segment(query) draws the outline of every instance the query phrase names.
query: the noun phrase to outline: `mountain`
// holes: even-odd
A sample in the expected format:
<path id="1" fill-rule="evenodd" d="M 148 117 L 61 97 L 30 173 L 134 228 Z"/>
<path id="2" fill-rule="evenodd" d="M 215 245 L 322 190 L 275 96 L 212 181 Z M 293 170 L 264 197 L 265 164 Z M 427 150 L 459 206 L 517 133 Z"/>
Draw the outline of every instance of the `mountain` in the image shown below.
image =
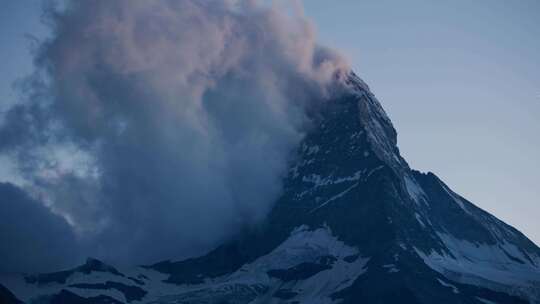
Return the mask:
<path id="1" fill-rule="evenodd" d="M 335 100 L 325 103 L 311 130 L 304 139 L 284 181 L 284 191 L 263 225 L 245 232 L 203 256 L 182 261 L 165 261 L 152 265 L 127 268 L 116 268 L 91 258 L 82 266 L 61 272 L 33 275 L 14 275 L 0 277 L 0 295 L 7 294 L 5 303 L 16 303 L 16 297 L 27 303 L 323 303 L 469 303 L 474 304 L 540 303 L 540 249 L 520 232 L 479 208 L 453 191 L 433 173 L 422 173 L 411 169 L 401 156 L 397 147 L 397 133 L 377 100 L 362 80 L 352 73 L 345 81 L 345 93 Z"/>

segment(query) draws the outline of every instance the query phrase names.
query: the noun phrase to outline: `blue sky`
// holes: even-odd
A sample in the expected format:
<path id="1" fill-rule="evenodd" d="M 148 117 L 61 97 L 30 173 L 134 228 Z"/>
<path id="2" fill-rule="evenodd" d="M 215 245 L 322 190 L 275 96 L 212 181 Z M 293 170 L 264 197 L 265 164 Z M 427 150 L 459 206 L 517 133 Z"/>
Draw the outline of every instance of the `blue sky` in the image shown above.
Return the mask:
<path id="1" fill-rule="evenodd" d="M 398 140 L 402 153 L 413 168 L 436 173 L 457 192 L 522 231 L 536 242 L 540 243 L 540 135 L 540 2 L 533 0 L 509 1 L 490 0 L 468 1 L 400 1 L 304 0 L 306 13 L 316 24 L 321 42 L 339 50 L 348 57 L 356 72 L 368 83 L 387 111 L 399 133 Z M 30 72 L 32 68 L 31 59 L 28 50 L 31 41 L 25 34 L 41 37 L 47 32 L 40 23 L 40 1 L 8 1 L 0 12 L 0 57 L 3 61 L 0 76 L 0 112 L 18 99 L 11 87 L 14 80 Z"/>

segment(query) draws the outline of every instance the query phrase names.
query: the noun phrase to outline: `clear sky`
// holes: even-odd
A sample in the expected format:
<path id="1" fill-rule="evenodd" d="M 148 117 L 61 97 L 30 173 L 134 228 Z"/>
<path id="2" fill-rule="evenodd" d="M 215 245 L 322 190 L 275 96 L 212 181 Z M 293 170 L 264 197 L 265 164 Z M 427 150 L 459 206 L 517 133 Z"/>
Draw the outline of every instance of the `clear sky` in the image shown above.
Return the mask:
<path id="1" fill-rule="evenodd" d="M 522 231 L 540 245 L 540 100 L 540 1 L 532 0 L 425 1 L 349 0 L 305 0 L 306 14 L 314 20 L 323 43 L 339 50 L 348 57 L 355 70 L 370 86 L 385 108 L 398 131 L 399 148 L 414 169 L 434 172 L 458 193 Z M 31 71 L 31 57 L 28 51 L 31 41 L 26 34 L 42 37 L 46 31 L 39 23 L 39 1 L 6 1 L 0 13 L 0 57 L 3 61 L 0 76 L 0 112 L 17 99 L 11 85 L 13 81 Z"/>

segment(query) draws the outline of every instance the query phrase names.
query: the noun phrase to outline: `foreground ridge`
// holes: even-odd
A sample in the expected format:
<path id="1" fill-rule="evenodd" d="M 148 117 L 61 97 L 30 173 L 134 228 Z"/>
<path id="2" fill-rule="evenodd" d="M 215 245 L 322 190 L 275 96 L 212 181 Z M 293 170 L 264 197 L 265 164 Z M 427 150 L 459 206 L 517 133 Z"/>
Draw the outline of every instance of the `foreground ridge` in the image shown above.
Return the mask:
<path id="1" fill-rule="evenodd" d="M 0 300 L 4 303 L 132 303 L 239 303 L 389 303 L 540 303 L 540 249 L 520 232 L 484 211 L 454 192 L 433 173 L 423 173 L 410 169 L 397 148 L 397 134 L 380 104 L 363 81 L 352 73 L 345 81 L 346 93 L 325 105 L 313 128 L 304 139 L 284 181 L 284 191 L 263 226 L 244 234 L 201 257 L 176 262 L 166 261 L 149 266 L 118 268 L 93 259 L 74 269 L 49 274 L 0 276 Z"/>

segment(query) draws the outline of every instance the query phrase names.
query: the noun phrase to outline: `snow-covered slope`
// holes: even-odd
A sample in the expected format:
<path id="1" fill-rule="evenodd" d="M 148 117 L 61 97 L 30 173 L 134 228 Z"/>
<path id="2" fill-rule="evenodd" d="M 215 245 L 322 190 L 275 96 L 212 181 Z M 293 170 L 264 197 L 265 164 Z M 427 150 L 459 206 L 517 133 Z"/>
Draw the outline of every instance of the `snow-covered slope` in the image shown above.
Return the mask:
<path id="1" fill-rule="evenodd" d="M 115 268 L 92 259 L 81 267 L 52 274 L 0 276 L 0 298 L 9 291 L 20 300 L 30 303 L 354 303 L 540 303 L 540 249 L 522 234 L 455 193 L 432 173 L 425 174 L 410 169 L 397 148 L 397 134 L 378 101 L 359 78 L 352 74 L 344 81 L 345 93 L 340 97 L 325 104 L 312 129 L 304 139 L 284 181 L 284 192 L 263 225 L 241 235 L 204 256 L 183 261 L 165 261 L 153 265 L 128 268 Z"/>

